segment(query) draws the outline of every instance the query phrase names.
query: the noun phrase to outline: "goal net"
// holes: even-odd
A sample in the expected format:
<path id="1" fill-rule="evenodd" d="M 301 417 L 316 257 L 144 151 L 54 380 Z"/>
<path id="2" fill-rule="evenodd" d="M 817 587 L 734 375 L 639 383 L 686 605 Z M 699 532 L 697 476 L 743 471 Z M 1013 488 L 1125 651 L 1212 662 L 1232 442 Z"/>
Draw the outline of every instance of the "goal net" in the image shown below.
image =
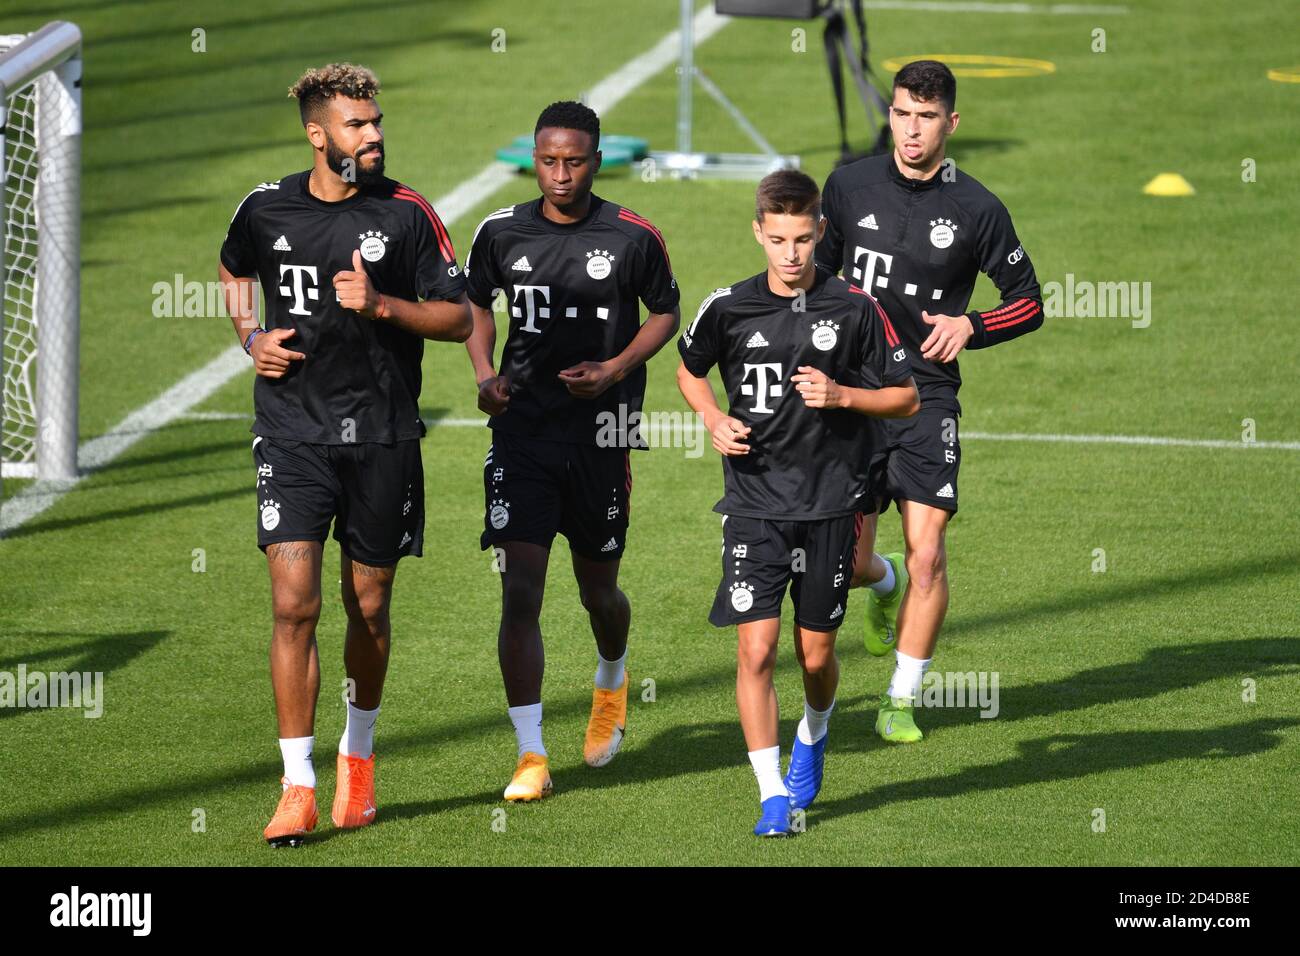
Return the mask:
<path id="1" fill-rule="evenodd" d="M 0 301 L 0 372 L 3 378 L 0 477 L 67 479 L 76 474 L 80 252 L 79 229 L 81 106 L 81 37 L 75 25 L 56 21 L 29 35 L 0 36 L 0 240 L 3 297 Z"/>

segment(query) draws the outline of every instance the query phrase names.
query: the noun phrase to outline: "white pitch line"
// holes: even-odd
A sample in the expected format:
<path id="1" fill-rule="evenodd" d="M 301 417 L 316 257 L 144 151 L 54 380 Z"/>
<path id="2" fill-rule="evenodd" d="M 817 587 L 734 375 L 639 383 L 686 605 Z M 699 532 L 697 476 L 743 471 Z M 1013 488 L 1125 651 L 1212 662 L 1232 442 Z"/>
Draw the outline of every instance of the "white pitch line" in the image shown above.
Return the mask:
<path id="1" fill-rule="evenodd" d="M 1240 440 L 1191 439 L 1151 436 L 1068 434 L 998 433 L 972 432 L 961 432 L 961 439 L 1034 442 L 1087 443 L 1208 448 L 1240 450 L 1261 449 L 1300 451 L 1300 442 L 1274 441 L 1245 442 Z"/>
<path id="2" fill-rule="evenodd" d="M 101 468 L 139 441 L 187 412 L 249 366 L 248 358 L 240 347 L 232 346 L 202 368 L 182 379 L 152 401 L 132 412 L 110 431 L 82 444 L 78 452 L 78 477 L 61 481 L 38 480 L 0 506 L 0 536 L 18 527 L 45 511 L 79 483 L 89 473 Z"/>
<path id="3" fill-rule="evenodd" d="M 248 358 L 238 346 L 232 346 L 199 370 L 188 375 L 157 398 L 133 412 L 106 433 L 83 444 L 78 451 L 78 477 L 65 481 L 36 481 L 0 505 L 0 537 L 46 511 L 90 473 L 97 470 L 147 436 L 183 416 L 238 375 L 249 370 Z M 679 30 L 665 35 L 652 49 L 632 59 L 592 87 L 585 100 L 598 114 L 607 112 L 640 85 L 675 62 L 678 56 Z M 444 224 L 449 224 L 464 216 L 515 177 L 515 167 L 494 160 L 475 175 L 433 202 Z M 714 13 L 711 4 L 695 15 L 693 26 L 696 45 L 712 37 L 731 19 Z"/>
<path id="4" fill-rule="evenodd" d="M 923 12 L 964 13 L 1069 15 L 1126 15 L 1130 10 L 1125 6 L 1114 6 L 1067 4 L 1038 4 L 1015 2 L 1002 3 L 994 2 L 977 2 L 973 0 L 953 0 L 949 2 L 942 0 L 866 0 L 863 8 L 882 10 L 901 10 Z"/>
<path id="5" fill-rule="evenodd" d="M 1156 436 L 1107 435 L 1101 434 L 1007 433 L 995 433 L 976 431 L 963 431 L 960 437 L 964 440 L 978 440 L 1028 442 L 1110 444 L 1145 446 L 1182 447 L 1236 450 L 1260 449 L 1300 451 L 1300 441 L 1262 441 L 1248 442 L 1218 439 L 1190 439 Z M 486 427 L 487 418 L 439 418 L 428 420 L 429 427 Z M 252 416 L 242 413 L 198 412 L 182 416 L 188 420 L 251 420 Z M 697 422 L 694 427 L 697 432 L 705 429 Z M 681 426 L 677 426 L 672 432 L 679 433 Z"/>
<path id="6" fill-rule="evenodd" d="M 1023 442 L 1120 444 L 1125 445 L 1187 447 L 1240 450 L 1245 449 L 1262 449 L 1300 451 L 1300 442 L 1272 441 L 1247 442 L 1215 439 L 1188 439 L 1154 436 L 1029 433 L 994 433 L 975 431 L 963 431 L 960 437 L 964 440 L 1018 441 Z M 428 421 L 431 427 L 485 427 L 487 418 L 441 418 Z M 703 425 L 696 422 L 695 431 L 704 431 Z M 654 422 L 652 418 L 647 421 L 647 426 Z M 674 430 L 680 432 L 681 425 Z"/>
<path id="7" fill-rule="evenodd" d="M 190 412 L 177 416 L 178 420 L 189 421 L 224 421 L 235 420 L 252 421 L 254 416 L 246 413 L 207 411 Z"/>

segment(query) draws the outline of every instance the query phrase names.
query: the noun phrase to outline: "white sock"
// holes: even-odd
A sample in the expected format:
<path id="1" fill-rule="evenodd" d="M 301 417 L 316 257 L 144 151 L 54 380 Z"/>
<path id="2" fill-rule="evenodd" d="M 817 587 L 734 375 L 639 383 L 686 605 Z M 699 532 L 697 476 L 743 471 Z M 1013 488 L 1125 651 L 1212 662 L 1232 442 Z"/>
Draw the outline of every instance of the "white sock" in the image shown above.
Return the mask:
<path id="1" fill-rule="evenodd" d="M 882 597 L 888 596 L 893 590 L 897 582 L 895 571 L 892 563 L 882 557 L 886 567 L 886 571 L 885 575 L 881 580 L 868 585 L 873 592 Z"/>
<path id="2" fill-rule="evenodd" d="M 314 736 L 293 738 L 280 738 L 279 743 L 284 765 L 284 775 L 291 785 L 310 787 L 314 789 L 316 785 L 316 778 L 312 761 L 312 755 L 314 744 Z"/>
<path id="3" fill-rule="evenodd" d="M 596 687 L 605 690 L 617 690 L 622 686 L 624 678 L 624 671 L 627 654 L 626 647 L 624 653 L 619 659 L 612 661 L 607 661 L 598 654 L 598 665 L 594 681 Z"/>
<path id="4" fill-rule="evenodd" d="M 367 760 L 373 753 L 374 728 L 380 709 L 367 710 L 357 708 L 349 701 L 347 705 L 347 719 L 344 733 L 339 744 L 339 753 L 346 756 L 356 756 Z"/>
<path id="5" fill-rule="evenodd" d="M 798 739 L 807 745 L 812 745 L 824 737 L 827 731 L 829 719 L 834 708 L 835 701 L 824 711 L 816 711 L 805 701 L 805 707 L 804 716 L 798 727 L 797 733 Z"/>
<path id="6" fill-rule="evenodd" d="M 890 697 L 915 699 L 918 695 L 924 675 L 930 664 L 932 659 L 917 659 L 897 650 L 896 654 L 897 664 L 888 691 Z"/>
<path id="7" fill-rule="evenodd" d="M 508 708 L 507 712 L 514 726 L 518 745 L 518 756 L 522 757 L 525 752 L 532 752 L 542 756 L 548 756 L 542 742 L 542 704 L 539 702 L 535 704 Z"/>
<path id="8" fill-rule="evenodd" d="M 747 753 L 760 787 L 760 800 L 764 801 L 775 796 L 788 796 L 788 791 L 784 785 L 780 769 L 780 747 L 776 746 Z"/>

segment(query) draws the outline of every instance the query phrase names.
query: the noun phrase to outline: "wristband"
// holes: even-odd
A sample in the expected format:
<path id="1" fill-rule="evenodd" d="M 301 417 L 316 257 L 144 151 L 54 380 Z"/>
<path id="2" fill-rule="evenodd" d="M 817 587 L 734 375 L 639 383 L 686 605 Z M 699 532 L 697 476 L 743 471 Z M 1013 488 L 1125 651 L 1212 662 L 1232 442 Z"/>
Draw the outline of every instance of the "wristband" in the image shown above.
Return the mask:
<path id="1" fill-rule="evenodd" d="M 266 332 L 264 328 L 259 327 L 252 331 L 243 344 L 243 349 L 247 354 L 251 356 L 251 346 L 256 335 Z"/>
<path id="2" fill-rule="evenodd" d="M 379 301 L 375 317 L 376 319 L 385 320 L 388 315 L 386 301 L 382 293 L 378 293 L 378 297 Z"/>

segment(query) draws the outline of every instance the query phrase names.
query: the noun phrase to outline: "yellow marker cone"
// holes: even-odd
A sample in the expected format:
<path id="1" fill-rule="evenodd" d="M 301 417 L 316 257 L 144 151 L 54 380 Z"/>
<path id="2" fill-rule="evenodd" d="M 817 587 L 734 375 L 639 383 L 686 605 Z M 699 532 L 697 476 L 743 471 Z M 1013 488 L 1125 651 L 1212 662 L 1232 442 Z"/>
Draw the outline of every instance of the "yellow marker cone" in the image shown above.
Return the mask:
<path id="1" fill-rule="evenodd" d="M 1194 195 L 1195 191 L 1189 182 L 1182 176 L 1176 173 L 1160 173 L 1144 187 L 1143 192 L 1148 195 L 1169 197 L 1186 196 Z"/>

